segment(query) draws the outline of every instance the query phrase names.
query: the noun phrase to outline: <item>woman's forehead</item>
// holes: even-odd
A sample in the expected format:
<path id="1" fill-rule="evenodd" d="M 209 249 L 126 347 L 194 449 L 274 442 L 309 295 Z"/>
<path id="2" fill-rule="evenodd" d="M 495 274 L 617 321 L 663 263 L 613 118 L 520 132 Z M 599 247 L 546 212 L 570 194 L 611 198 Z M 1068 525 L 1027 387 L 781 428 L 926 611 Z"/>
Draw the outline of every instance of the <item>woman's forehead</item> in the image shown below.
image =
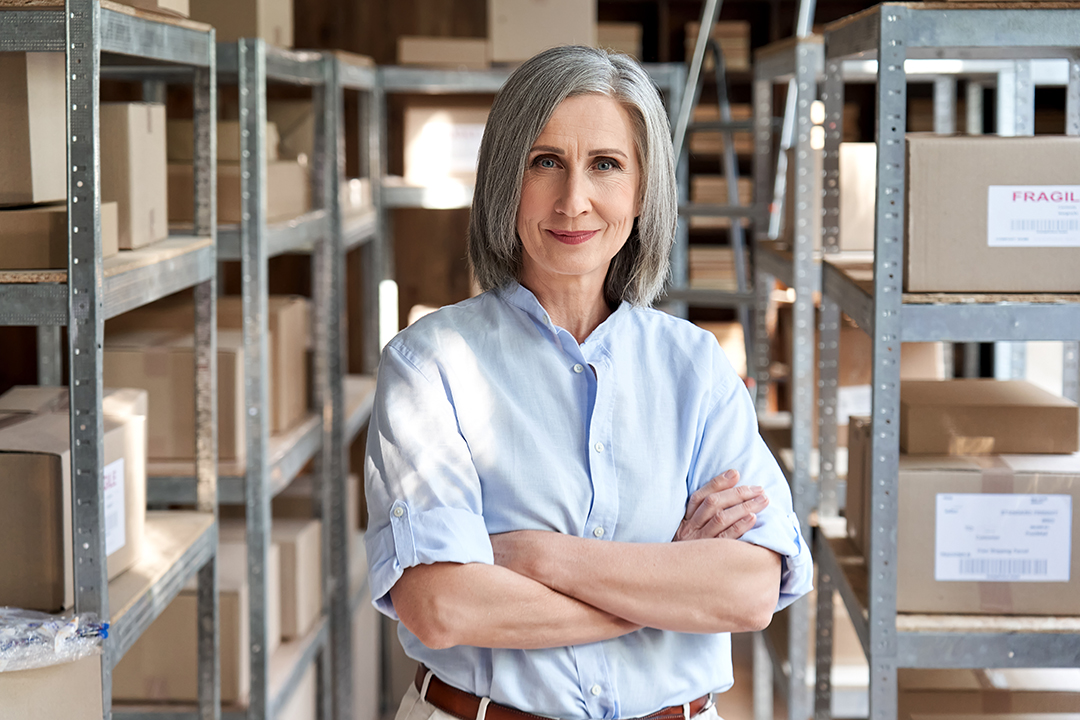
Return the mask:
<path id="1" fill-rule="evenodd" d="M 633 123 L 628 112 L 619 102 L 607 95 L 592 94 L 575 96 L 565 99 L 558 105 L 533 145 L 554 146 L 559 148 L 561 144 L 574 145 L 577 150 L 590 150 L 608 147 L 626 152 L 633 149 L 634 143 Z"/>

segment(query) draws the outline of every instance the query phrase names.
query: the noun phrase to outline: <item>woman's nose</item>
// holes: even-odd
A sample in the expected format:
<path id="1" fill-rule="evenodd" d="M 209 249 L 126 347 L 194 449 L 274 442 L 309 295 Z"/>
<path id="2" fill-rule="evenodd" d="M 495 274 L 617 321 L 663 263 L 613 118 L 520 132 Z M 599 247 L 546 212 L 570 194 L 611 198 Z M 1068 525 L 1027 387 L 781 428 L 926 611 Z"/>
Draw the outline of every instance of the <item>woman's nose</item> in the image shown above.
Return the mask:
<path id="1" fill-rule="evenodd" d="M 581 172 L 571 170 L 565 175 L 565 179 L 559 189 L 559 196 L 556 202 L 555 211 L 569 217 L 576 217 L 589 212 L 591 208 L 591 201 L 589 195 L 589 184 Z"/>

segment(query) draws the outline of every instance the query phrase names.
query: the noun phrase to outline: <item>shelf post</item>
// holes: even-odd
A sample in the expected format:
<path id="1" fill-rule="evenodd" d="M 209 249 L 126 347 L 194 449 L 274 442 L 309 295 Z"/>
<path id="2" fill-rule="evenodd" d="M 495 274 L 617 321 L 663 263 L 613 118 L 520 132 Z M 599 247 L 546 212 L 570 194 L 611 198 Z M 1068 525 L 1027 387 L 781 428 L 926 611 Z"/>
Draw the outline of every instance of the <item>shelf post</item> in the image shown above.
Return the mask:
<path id="1" fill-rule="evenodd" d="M 879 32 L 876 101 L 877 132 L 876 147 L 878 169 L 875 206 L 874 329 L 872 335 L 872 411 L 873 425 L 871 487 L 872 502 L 869 544 L 870 700 L 870 720 L 895 720 L 897 712 L 896 562 L 897 546 L 897 498 L 899 451 L 899 384 L 901 345 L 901 320 L 906 146 L 905 142 L 907 82 L 904 68 L 909 9 L 901 5 L 883 4 L 878 15 Z"/>
<path id="2" fill-rule="evenodd" d="M 268 255 L 266 245 L 266 48 L 262 39 L 243 39 L 238 41 L 238 81 L 240 98 L 241 154 L 241 219 L 240 228 L 244 361 L 244 394 L 246 461 L 245 486 L 246 532 L 249 593 L 249 645 L 251 669 L 248 719 L 257 720 L 268 718 L 272 709 L 269 691 L 269 660 L 266 616 L 269 599 L 265 570 L 269 563 L 270 521 L 269 473 L 266 443 L 269 435 L 268 402 Z"/>
<path id="3" fill-rule="evenodd" d="M 217 356 L 216 323 L 217 277 L 211 274 L 211 278 L 195 287 L 195 313 L 194 324 L 197 510 L 214 515 L 216 529 L 218 516 L 217 465 Z M 193 88 L 194 116 L 194 231 L 197 236 L 211 236 L 216 255 L 216 144 L 217 93 L 214 33 L 211 29 L 209 65 L 195 70 Z M 218 581 L 216 555 L 198 572 L 198 687 L 200 720 L 220 720 L 220 689 L 219 656 L 220 649 Z"/>

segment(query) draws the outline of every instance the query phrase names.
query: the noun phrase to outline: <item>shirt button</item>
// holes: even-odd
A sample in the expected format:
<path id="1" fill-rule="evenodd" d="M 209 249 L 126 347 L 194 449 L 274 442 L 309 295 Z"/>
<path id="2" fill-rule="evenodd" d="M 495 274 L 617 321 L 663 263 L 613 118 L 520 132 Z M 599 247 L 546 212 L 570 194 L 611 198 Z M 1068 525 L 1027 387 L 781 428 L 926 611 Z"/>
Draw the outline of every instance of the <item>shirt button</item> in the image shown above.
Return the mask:
<path id="1" fill-rule="evenodd" d="M 404 509 L 400 507 L 396 507 L 393 511 L 394 516 L 399 518 L 403 516 L 404 514 Z"/>
<path id="2" fill-rule="evenodd" d="M 605 532 L 602 527 L 596 527 L 593 532 L 593 533 L 596 538 L 602 538 Z"/>
<path id="3" fill-rule="evenodd" d="M 604 451 L 604 447 L 603 443 L 599 442 L 597 442 L 594 446 L 595 451 L 598 452 L 602 452 Z"/>
<path id="4" fill-rule="evenodd" d="M 598 696 L 602 693 L 602 689 L 599 684 L 594 684 L 591 688 L 590 691 L 593 696 Z"/>
<path id="5" fill-rule="evenodd" d="M 573 371 L 578 374 L 582 373 L 584 369 L 583 365 L 579 364 L 575 364 L 573 367 Z"/>

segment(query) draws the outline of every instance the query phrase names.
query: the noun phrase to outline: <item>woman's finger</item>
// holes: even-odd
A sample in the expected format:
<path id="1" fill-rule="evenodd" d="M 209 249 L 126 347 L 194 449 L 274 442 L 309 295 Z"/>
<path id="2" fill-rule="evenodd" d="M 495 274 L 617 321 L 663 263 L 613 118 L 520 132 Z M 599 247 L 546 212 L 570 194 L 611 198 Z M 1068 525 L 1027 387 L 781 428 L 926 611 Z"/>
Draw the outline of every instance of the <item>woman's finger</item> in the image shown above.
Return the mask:
<path id="1" fill-rule="evenodd" d="M 692 494 L 688 502 L 684 516 L 684 520 L 692 518 L 704 500 L 711 495 L 726 490 L 735 486 L 739 478 L 739 472 L 731 468 L 724 473 L 715 477 Z"/>

